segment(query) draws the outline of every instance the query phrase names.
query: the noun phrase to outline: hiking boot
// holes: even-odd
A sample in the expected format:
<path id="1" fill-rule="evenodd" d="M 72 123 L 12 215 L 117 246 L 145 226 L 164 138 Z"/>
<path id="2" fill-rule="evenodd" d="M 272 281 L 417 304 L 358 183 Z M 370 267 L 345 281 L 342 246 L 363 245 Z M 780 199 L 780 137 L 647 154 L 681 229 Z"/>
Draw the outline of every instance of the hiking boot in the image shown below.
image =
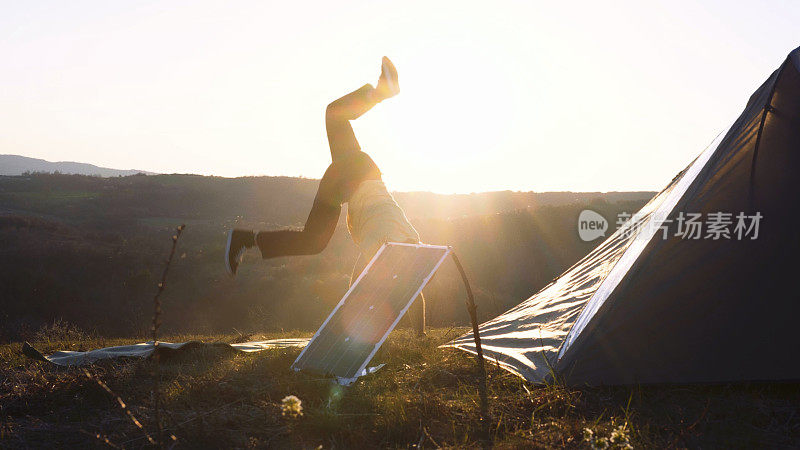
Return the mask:
<path id="1" fill-rule="evenodd" d="M 225 266 L 227 271 L 231 276 L 235 275 L 244 253 L 246 249 L 255 245 L 255 236 L 253 231 L 248 230 L 234 229 L 229 231 L 225 253 Z"/>
<path id="2" fill-rule="evenodd" d="M 380 101 L 397 95 L 400 91 L 397 71 L 393 64 L 385 55 L 382 60 L 382 69 L 380 77 L 375 90 Z"/>

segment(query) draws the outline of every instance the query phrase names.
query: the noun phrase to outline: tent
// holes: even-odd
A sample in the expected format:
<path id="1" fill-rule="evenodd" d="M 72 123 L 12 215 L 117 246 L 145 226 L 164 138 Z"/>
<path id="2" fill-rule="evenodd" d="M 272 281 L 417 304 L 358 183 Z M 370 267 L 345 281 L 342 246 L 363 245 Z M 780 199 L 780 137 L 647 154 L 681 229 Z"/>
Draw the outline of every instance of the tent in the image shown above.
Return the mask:
<path id="1" fill-rule="evenodd" d="M 800 47 L 791 52 L 781 66 L 754 92 L 738 119 L 631 219 L 581 260 L 533 296 L 512 309 L 480 326 L 484 355 L 489 360 L 532 382 L 546 382 L 556 377 L 570 384 L 678 383 L 800 379 L 800 340 L 795 329 L 800 318 L 800 300 L 798 252 L 800 248 L 800 212 L 800 51 Z M 471 333 L 445 345 L 475 353 Z"/>

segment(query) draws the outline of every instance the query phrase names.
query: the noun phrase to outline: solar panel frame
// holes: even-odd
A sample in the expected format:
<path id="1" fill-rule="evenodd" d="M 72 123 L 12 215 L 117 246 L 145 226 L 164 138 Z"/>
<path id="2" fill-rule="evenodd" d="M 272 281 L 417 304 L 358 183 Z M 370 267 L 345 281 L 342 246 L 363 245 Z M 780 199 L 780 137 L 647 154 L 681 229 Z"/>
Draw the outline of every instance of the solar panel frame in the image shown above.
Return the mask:
<path id="1" fill-rule="evenodd" d="M 305 358 L 309 349 L 319 349 L 314 344 L 324 332 L 328 331 L 332 320 L 347 303 L 354 291 L 360 287 L 363 280 L 388 249 L 392 247 L 411 247 L 441 250 L 441 254 L 437 255 L 431 268 L 425 275 L 410 297 L 401 304 L 398 302 L 397 306 L 403 305 L 399 311 L 392 311 L 397 315 L 377 342 L 367 342 L 367 346 L 371 345 L 372 349 L 354 373 L 351 364 L 345 374 L 328 372 L 324 375 L 334 375 L 341 384 L 350 384 L 360 376 L 366 373 L 366 367 L 379 349 L 430 280 L 451 251 L 451 247 L 439 245 L 399 243 L 389 242 L 382 245 L 378 251 L 329 315 L 291 366 L 294 371 L 314 369 Z M 340 359 L 353 349 L 353 344 L 342 349 Z M 339 362 L 327 369 L 336 370 Z M 343 320 L 339 320 L 335 326 L 341 326 Z M 329 346 L 328 353 L 334 348 Z M 322 359 L 329 357 L 327 353 Z"/>

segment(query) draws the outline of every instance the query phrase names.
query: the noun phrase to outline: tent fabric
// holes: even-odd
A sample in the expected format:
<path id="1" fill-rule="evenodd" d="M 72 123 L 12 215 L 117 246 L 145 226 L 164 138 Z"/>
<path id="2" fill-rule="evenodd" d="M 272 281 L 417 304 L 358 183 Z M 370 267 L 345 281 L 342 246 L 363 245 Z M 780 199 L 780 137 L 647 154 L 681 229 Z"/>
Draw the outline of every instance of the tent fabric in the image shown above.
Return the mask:
<path id="1" fill-rule="evenodd" d="M 631 220 L 553 282 L 511 310 L 479 326 L 485 358 L 532 382 L 547 382 L 556 377 L 572 384 L 678 383 L 800 379 L 800 341 L 794 332 L 794 322 L 800 311 L 800 297 L 794 281 L 800 265 L 795 253 L 800 247 L 798 202 L 800 183 L 795 176 L 800 165 L 800 47 L 753 93 L 739 118 L 641 210 Z M 762 216 L 758 239 L 688 239 L 677 236 L 679 214 L 701 213 L 704 219 L 716 212 Z M 475 353 L 471 332 L 445 345 Z"/>
<path id="2" fill-rule="evenodd" d="M 77 366 L 91 364 L 101 360 L 127 357 L 132 358 L 146 358 L 153 354 L 155 347 L 153 341 L 148 342 L 121 346 L 116 346 L 86 351 L 58 351 L 46 357 L 27 343 L 23 348 L 23 353 L 32 358 L 53 363 L 62 366 Z M 229 344 L 225 343 L 203 343 L 199 341 L 192 341 L 181 343 L 158 342 L 159 351 L 183 351 L 200 348 L 226 348 L 234 351 L 249 352 L 256 352 L 271 349 L 298 347 L 304 347 L 308 342 L 309 338 L 287 338 Z"/>

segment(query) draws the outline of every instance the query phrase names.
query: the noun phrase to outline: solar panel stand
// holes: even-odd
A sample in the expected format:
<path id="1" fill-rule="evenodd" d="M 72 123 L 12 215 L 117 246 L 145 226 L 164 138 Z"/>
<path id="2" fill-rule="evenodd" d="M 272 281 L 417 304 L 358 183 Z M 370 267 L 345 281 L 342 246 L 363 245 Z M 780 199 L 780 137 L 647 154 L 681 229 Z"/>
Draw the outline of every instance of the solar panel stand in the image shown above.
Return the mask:
<path id="1" fill-rule="evenodd" d="M 477 307 L 474 301 L 474 296 L 465 272 L 455 252 L 451 247 L 451 256 L 458 269 L 464 283 L 467 295 L 466 305 L 471 321 L 476 349 L 478 367 L 480 376 L 479 385 L 479 392 L 481 404 L 481 419 L 487 422 L 488 414 L 487 380 L 477 318 Z"/>

